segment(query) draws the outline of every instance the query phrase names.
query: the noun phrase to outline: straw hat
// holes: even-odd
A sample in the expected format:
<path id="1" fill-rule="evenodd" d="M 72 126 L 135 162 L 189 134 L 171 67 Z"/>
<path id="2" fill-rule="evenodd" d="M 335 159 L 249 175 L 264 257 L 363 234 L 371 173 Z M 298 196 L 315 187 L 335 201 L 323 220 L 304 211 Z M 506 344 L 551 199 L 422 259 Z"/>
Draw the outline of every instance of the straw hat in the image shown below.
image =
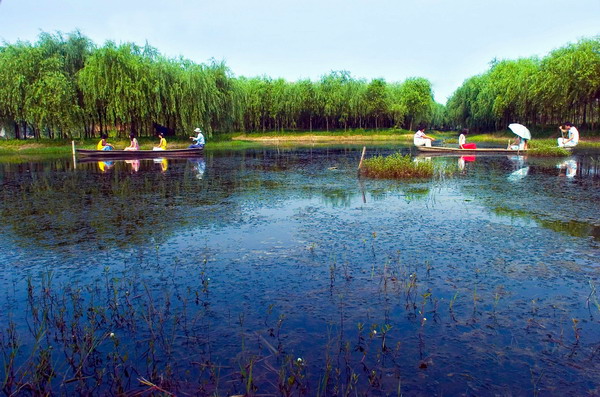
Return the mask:
<path id="1" fill-rule="evenodd" d="M 202 132 L 200 128 L 196 128 L 194 131 L 194 132 L 198 133 Z"/>

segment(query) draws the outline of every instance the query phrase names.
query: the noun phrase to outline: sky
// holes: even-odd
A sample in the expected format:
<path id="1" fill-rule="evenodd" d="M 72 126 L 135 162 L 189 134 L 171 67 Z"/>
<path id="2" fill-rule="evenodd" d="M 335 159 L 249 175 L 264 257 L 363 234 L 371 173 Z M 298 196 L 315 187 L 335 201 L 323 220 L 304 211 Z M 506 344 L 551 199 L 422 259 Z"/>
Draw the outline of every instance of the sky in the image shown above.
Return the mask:
<path id="1" fill-rule="evenodd" d="M 354 78 L 374 79 L 382 78 L 389 82 L 400 82 L 410 77 L 424 77 L 432 83 L 436 101 L 443 103 L 468 78 L 488 71 L 491 60 L 514 59 L 534 56 L 543 57 L 553 50 L 582 39 L 600 35 L 600 0 L 303 0 L 169 0 L 0 0 L 0 42 L 15 43 L 19 40 L 35 43 L 40 33 L 69 33 L 77 30 L 101 47 L 108 39 L 118 43 L 132 42 L 154 46 L 162 55 L 173 58 L 181 57 L 203 64 L 213 59 L 225 62 L 234 76 L 283 78 L 289 81 L 304 79 L 317 80 L 332 71 L 348 70 Z"/>

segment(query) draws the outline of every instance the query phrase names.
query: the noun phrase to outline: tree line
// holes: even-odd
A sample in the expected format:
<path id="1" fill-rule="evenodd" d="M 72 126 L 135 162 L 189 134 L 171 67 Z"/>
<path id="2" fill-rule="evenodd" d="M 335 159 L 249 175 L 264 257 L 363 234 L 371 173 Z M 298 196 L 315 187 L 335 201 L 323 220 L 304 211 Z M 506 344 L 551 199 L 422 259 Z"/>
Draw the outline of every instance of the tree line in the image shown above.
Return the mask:
<path id="1" fill-rule="evenodd" d="M 504 129 L 511 121 L 542 128 L 568 119 L 583 127 L 597 129 L 600 117 L 600 38 L 585 39 L 558 49 L 543 58 L 493 61 L 488 72 L 467 79 L 452 95 L 445 106 L 434 101 L 431 84 L 427 79 L 416 77 L 400 82 L 387 82 L 383 79 L 370 80 L 355 78 L 347 71 L 333 71 L 314 81 L 307 79 L 293 82 L 267 77 L 235 77 L 224 62 L 211 61 L 205 64 L 198 64 L 183 58 L 166 58 L 150 45 L 119 44 L 109 41 L 99 47 L 78 31 L 64 35 L 60 33 L 41 33 L 36 43 L 20 42 L 0 46 L 0 127 L 17 139 L 27 135 L 52 138 L 89 138 L 115 129 L 121 137 L 131 131 L 141 135 L 151 135 L 159 128 L 182 136 L 200 125 L 208 134 L 239 132 L 290 130 L 309 131 L 318 130 L 401 128 L 412 129 L 421 122 L 433 128 L 470 128 L 489 131 Z"/>
<path id="2" fill-rule="evenodd" d="M 430 120 L 435 107 L 430 81 L 422 78 L 412 78 L 400 83 L 388 83 L 382 79 L 366 80 L 353 78 L 347 71 L 333 71 L 317 81 L 303 80 L 294 82 L 266 77 L 235 77 L 223 62 L 212 61 L 206 64 L 198 64 L 182 58 L 166 58 L 150 45 L 140 46 L 129 43 L 118 45 L 110 41 L 98 47 L 78 31 L 67 35 L 42 33 L 36 43 L 20 42 L 0 46 L 0 123 L 17 138 L 23 138 L 26 133 L 39 137 L 59 138 L 72 137 L 88 138 L 110 130 L 125 136 L 130 130 L 140 135 L 152 134 L 158 127 L 183 135 L 200 125 L 208 134 L 237 131 L 316 130 L 407 127 Z"/>
<path id="3" fill-rule="evenodd" d="M 596 130 L 600 128 L 600 36 L 564 46 L 551 52 L 543 58 L 532 57 L 514 60 L 493 61 L 485 73 L 467 79 L 453 94 L 448 100 L 445 111 L 446 122 L 479 130 L 490 131 L 505 129 L 509 123 L 516 122 L 542 129 L 553 127 L 564 121 L 570 121 L 585 129 Z"/>

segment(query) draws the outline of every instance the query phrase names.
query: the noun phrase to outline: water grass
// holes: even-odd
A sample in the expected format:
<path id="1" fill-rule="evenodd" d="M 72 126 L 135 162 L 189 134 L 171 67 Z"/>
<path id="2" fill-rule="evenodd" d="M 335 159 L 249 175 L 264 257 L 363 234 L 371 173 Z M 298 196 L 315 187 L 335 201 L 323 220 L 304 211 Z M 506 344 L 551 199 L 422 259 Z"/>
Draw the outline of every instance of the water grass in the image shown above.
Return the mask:
<path id="1" fill-rule="evenodd" d="M 392 179 L 404 179 L 429 178 L 433 176 L 434 172 L 434 167 L 432 162 L 428 161 L 414 161 L 410 155 L 404 156 L 398 153 L 388 156 L 376 156 L 365 160 L 361 169 L 361 174 L 365 176 L 373 178 Z"/>
<path id="2" fill-rule="evenodd" d="M 532 156 L 541 157 L 566 157 L 572 155 L 569 151 L 563 148 L 556 146 L 556 142 L 548 143 L 546 139 L 545 141 L 534 141 L 530 142 L 529 147 L 528 154 Z"/>

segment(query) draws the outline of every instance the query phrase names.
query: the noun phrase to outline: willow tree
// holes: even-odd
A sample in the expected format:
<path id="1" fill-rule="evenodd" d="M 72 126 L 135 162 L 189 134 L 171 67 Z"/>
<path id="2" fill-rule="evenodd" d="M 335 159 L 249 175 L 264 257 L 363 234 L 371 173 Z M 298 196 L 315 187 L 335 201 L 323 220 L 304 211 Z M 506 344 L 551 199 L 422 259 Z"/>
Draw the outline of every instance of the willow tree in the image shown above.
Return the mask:
<path id="1" fill-rule="evenodd" d="M 447 108 L 448 114 L 456 123 L 482 129 L 504 129 L 509 122 L 520 121 L 532 126 L 546 127 L 567 119 L 580 124 L 583 128 L 596 125 L 600 120 L 600 39 L 595 37 L 559 48 L 540 60 L 533 58 L 515 60 L 493 61 L 488 72 L 468 79 L 455 92 L 448 101 Z"/>
<path id="2" fill-rule="evenodd" d="M 432 107 L 434 102 L 431 84 L 427 79 L 421 78 L 410 78 L 405 80 L 401 86 L 400 93 L 400 98 L 406 110 L 406 117 L 407 121 L 405 125 L 407 125 L 409 130 L 413 130 L 413 125 L 421 123 L 425 123 L 429 121 L 431 117 Z"/>
<path id="3" fill-rule="evenodd" d="M 308 128 L 312 133 L 313 127 L 313 120 L 318 111 L 318 106 L 317 91 L 314 83 L 309 80 L 302 80 L 296 83 L 299 114 L 299 125 L 303 128 Z"/>
<path id="4" fill-rule="evenodd" d="M 386 82 L 382 79 L 374 79 L 369 84 L 365 92 L 365 97 L 368 115 L 375 121 L 375 129 L 379 129 L 379 119 L 388 112 L 388 104 L 386 90 Z"/>
<path id="5" fill-rule="evenodd" d="M 540 98 L 540 105 L 553 113 L 552 121 L 556 122 L 560 119 L 568 119 L 586 125 L 590 119 L 590 112 L 592 123 L 598 123 L 598 110 L 600 98 L 600 36 L 590 39 L 584 39 L 575 44 L 570 44 L 552 52 L 541 61 L 540 74 L 538 94 Z"/>

